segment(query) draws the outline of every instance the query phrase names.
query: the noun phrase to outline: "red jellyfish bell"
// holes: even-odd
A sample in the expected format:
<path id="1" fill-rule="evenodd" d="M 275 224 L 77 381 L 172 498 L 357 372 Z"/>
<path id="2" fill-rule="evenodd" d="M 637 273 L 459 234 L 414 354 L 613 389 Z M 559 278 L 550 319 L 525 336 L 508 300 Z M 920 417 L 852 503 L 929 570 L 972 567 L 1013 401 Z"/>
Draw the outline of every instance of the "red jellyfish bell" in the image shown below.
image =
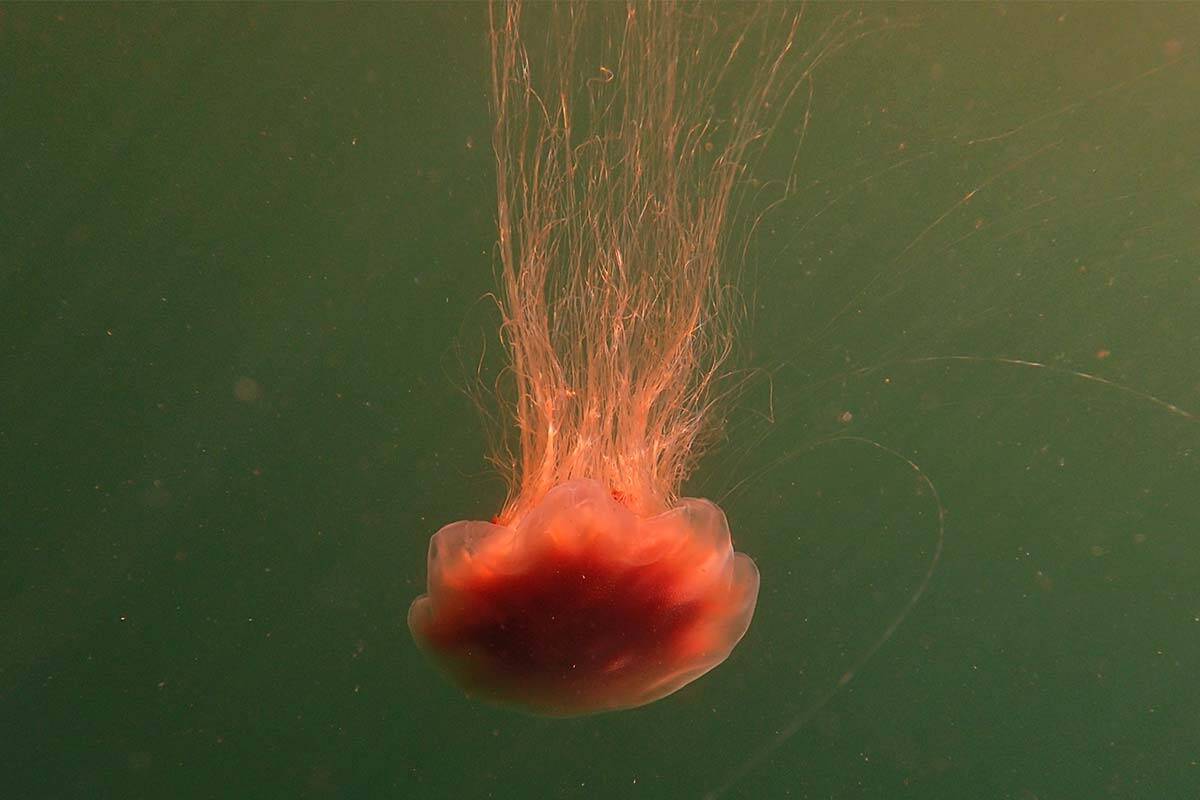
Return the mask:
<path id="1" fill-rule="evenodd" d="M 769 5 L 735 9 L 746 16 L 741 25 L 717 24 L 698 9 L 669 3 L 536 5 L 534 29 L 547 52 L 529 54 L 521 40 L 522 8 L 515 2 L 490 8 L 500 285 L 497 294 L 508 363 L 501 386 L 517 440 L 493 454 L 510 475 L 511 495 L 494 523 L 458 521 L 432 537 L 427 592 L 412 604 L 408 621 L 416 642 L 470 693 L 554 716 L 636 707 L 669 694 L 723 662 L 746 631 L 755 607 L 759 578 L 752 559 L 734 552 L 724 514 L 708 500 L 679 499 L 679 488 L 713 429 L 725 357 L 731 352 L 735 294 L 719 269 L 723 254 L 742 250 L 726 239 L 724 224 L 751 153 L 821 53 L 794 46 L 802 11 Z M 619 33 L 581 42 L 593 15 Z M 777 46 L 743 47 L 751 39 Z"/>
<path id="2" fill-rule="evenodd" d="M 630 511 L 595 480 L 577 479 L 558 485 L 514 527 L 467 521 L 447 525 L 432 538 L 429 556 L 429 592 L 412 603 L 408 620 L 415 639 L 470 693 L 549 715 L 572 715 L 640 706 L 669 694 L 721 663 L 745 633 L 754 609 L 760 578 L 751 558 L 733 551 L 725 515 L 709 501 L 687 498 L 666 512 L 643 518 Z"/>

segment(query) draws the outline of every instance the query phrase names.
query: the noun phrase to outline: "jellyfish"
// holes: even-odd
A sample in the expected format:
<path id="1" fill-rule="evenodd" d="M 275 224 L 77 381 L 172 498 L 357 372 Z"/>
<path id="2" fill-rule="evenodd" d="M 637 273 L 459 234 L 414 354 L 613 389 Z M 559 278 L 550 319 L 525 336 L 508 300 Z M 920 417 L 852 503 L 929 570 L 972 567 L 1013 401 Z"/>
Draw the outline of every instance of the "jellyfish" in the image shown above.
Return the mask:
<path id="1" fill-rule="evenodd" d="M 675 3 L 567 4 L 539 7 L 536 21 L 512 3 L 489 8 L 497 193 L 500 331 L 508 363 L 499 399 L 511 424 L 492 459 L 509 480 L 509 498 L 491 521 L 454 521 L 431 537 L 426 592 L 412 603 L 407 620 L 415 640 L 469 695 L 544 715 L 569 716 L 637 707 L 667 696 L 725 661 L 749 627 L 759 591 L 759 573 L 752 558 L 735 550 L 725 513 L 711 501 L 681 496 L 681 487 L 703 449 L 719 435 L 723 404 L 736 389 L 739 373 L 728 366 L 740 304 L 732 268 L 744 240 L 728 223 L 752 192 L 746 165 L 768 137 L 779 112 L 837 41 L 797 47 L 801 11 L 755 8 L 743 22 L 725 29 Z M 615 13 L 618 33 L 598 47 L 587 36 L 589 17 Z M 525 47 L 536 29 L 541 47 Z"/>

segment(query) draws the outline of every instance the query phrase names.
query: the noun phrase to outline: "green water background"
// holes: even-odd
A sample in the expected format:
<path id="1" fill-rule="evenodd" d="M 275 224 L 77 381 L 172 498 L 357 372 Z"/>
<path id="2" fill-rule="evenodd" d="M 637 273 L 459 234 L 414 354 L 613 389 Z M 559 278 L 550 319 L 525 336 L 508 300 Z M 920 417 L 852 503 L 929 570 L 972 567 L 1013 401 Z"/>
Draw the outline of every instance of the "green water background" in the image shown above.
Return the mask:
<path id="1" fill-rule="evenodd" d="M 1200 498 L 1200 119 L 1200 18 L 1194 5 L 869 5 L 867 15 L 903 24 L 848 49 L 819 72 L 794 194 L 764 219 L 748 262 L 742 364 L 762 371 L 731 413 L 728 438 L 710 453 L 687 489 L 722 501 L 738 541 L 764 572 L 753 629 L 726 665 L 667 700 L 633 712 L 567 721 L 537 719 L 469 702 L 418 655 L 403 623 L 409 601 L 423 589 L 426 538 L 446 521 L 491 516 L 504 492 L 484 464 L 483 435 L 460 360 L 494 335 L 483 297 L 492 285 L 495 202 L 487 105 L 486 16 L 482 6 L 64 6 L 0 5 L 0 795 L 13 798 L 102 797 L 698 797 L 738 776 L 725 797 L 950 798 L 1187 798 L 1200 788 Z M 945 548 L 926 596 L 886 645 L 790 739 L 765 752 L 875 642 L 915 588 L 937 545 L 938 502 L 905 459 L 930 479 L 945 508 Z M 790 161 L 769 156 L 756 171 L 783 178 Z"/>

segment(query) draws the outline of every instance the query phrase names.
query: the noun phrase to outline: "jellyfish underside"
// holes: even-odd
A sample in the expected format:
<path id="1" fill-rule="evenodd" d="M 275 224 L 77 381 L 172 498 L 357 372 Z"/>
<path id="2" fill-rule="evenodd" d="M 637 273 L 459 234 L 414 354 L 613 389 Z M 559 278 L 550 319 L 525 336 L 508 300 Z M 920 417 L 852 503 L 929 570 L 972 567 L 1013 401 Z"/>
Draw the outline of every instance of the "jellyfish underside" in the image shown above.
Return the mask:
<path id="1" fill-rule="evenodd" d="M 471 695 L 548 715 L 565 716 L 635 707 L 668 695 L 721 663 L 745 633 L 754 610 L 759 579 L 753 560 L 733 551 L 724 514 L 709 501 L 687 498 L 667 512 L 644 518 L 632 513 L 598 482 L 580 478 L 560 485 L 514 527 L 467 521 L 447 525 L 432 539 L 429 558 L 429 593 L 418 598 L 410 609 L 409 624 L 418 642 Z"/>

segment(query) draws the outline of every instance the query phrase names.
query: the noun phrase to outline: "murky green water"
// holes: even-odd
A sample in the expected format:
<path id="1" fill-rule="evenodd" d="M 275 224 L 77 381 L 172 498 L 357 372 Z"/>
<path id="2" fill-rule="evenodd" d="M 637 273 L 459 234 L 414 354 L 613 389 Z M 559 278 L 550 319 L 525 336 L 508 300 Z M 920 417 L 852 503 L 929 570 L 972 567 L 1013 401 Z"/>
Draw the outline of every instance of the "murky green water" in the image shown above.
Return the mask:
<path id="1" fill-rule="evenodd" d="M 477 6 L 78 6 L 0 5 L 0 722 L 5 797 L 686 797 L 993 798 L 1187 798 L 1200 788 L 1200 704 L 1192 688 L 1200 660 L 1200 199 L 1200 19 L 1191 5 L 869 6 L 866 14 L 898 24 L 841 53 L 818 75 L 794 194 L 763 219 L 744 287 L 752 313 L 741 364 L 760 369 L 688 490 L 723 502 L 739 543 L 763 568 L 763 591 L 755 624 L 726 666 L 664 701 L 634 712 L 561 722 L 536 719 L 467 702 L 420 658 L 403 618 L 423 582 L 426 538 L 445 521 L 493 514 L 503 490 L 489 472 L 460 356 L 496 342 L 483 296 L 492 285 L 494 236 L 484 8 Z M 849 684 L 813 710 L 882 635 L 916 588 L 938 545 L 938 497 L 945 513 L 944 549 L 924 599 Z M 790 159 L 773 153 L 756 170 L 765 179 L 784 177 Z"/>

